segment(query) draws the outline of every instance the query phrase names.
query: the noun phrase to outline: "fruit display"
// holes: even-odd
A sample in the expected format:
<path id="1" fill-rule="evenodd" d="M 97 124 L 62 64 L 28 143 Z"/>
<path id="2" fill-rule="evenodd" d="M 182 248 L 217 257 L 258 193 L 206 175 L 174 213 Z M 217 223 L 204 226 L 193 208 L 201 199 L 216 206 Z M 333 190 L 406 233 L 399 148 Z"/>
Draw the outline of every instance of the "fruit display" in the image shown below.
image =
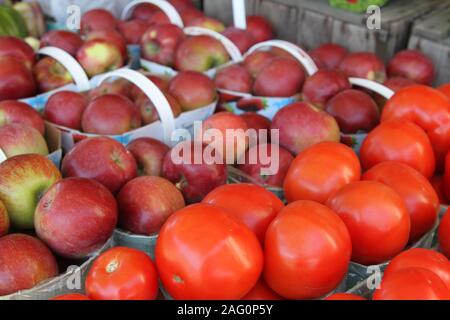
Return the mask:
<path id="1" fill-rule="evenodd" d="M 313 49 L 279 39 L 268 18 L 254 14 L 245 18 L 246 29 L 207 16 L 189 0 L 130 2 L 121 15 L 100 7 L 83 11 L 78 32 L 55 30 L 44 32 L 38 4 L 15 3 L 16 17 L 0 6 L 0 18 L 10 13 L 10 18 L 0 21 L 0 300 L 183 300 L 222 300 L 272 301 L 289 300 L 450 300 L 450 83 L 433 86 L 438 68 L 420 50 L 401 48 L 387 61 L 370 51 L 352 51 L 328 40 Z M 66 52 L 87 74 L 88 88 L 81 89 L 66 67 L 51 55 L 37 54 L 23 39 L 22 29 L 40 40 L 40 47 L 55 47 Z M 132 65 L 129 52 L 140 48 L 141 66 Z M 368 5 L 370 1 L 353 1 L 352 10 Z M 8 28 L 12 35 L 1 35 Z"/>

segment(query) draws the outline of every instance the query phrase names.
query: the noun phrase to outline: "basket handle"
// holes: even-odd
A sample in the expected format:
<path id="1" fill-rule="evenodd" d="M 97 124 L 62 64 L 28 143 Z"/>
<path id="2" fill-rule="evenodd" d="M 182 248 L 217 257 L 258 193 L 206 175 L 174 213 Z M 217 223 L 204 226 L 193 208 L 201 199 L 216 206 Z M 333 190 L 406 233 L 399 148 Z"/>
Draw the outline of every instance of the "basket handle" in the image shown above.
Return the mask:
<path id="1" fill-rule="evenodd" d="M 295 58 L 301 63 L 309 75 L 315 74 L 318 70 L 316 65 L 310 56 L 302 49 L 298 46 L 289 42 L 281 40 L 270 40 L 263 42 L 259 43 L 253 46 L 247 51 L 246 56 L 260 49 L 268 47 L 276 47 L 284 50 L 291 54 Z"/>
<path id="2" fill-rule="evenodd" d="M 177 11 L 169 2 L 161 0 L 134 0 L 126 5 L 121 15 L 121 20 L 127 20 L 131 13 L 133 8 L 138 5 L 143 3 L 147 3 L 152 4 L 160 8 L 167 16 L 171 22 L 171 23 L 183 28 L 184 26 L 182 19 Z"/>
<path id="3" fill-rule="evenodd" d="M 169 103 L 164 95 L 158 87 L 149 79 L 140 73 L 130 69 L 119 69 L 102 75 L 98 80 L 98 85 L 99 85 L 108 78 L 113 77 L 119 77 L 128 80 L 142 90 L 142 91 L 153 103 L 159 115 L 160 120 L 163 127 L 163 133 L 164 141 L 170 146 L 171 137 L 172 133 L 175 129 L 175 121 L 173 113 Z"/>
<path id="4" fill-rule="evenodd" d="M 60 63 L 67 69 L 76 85 L 79 91 L 86 91 L 90 89 L 90 84 L 89 79 L 84 70 L 78 62 L 69 54 L 65 51 L 59 48 L 50 46 L 39 49 L 37 53 L 41 55 L 45 55 L 51 57 L 56 60 Z"/>
<path id="5" fill-rule="evenodd" d="M 368 89 L 382 96 L 387 99 L 389 99 L 394 95 L 394 91 L 380 83 L 370 80 L 362 78 L 352 78 L 352 77 L 348 79 L 352 85 L 354 85 Z"/>
<path id="6" fill-rule="evenodd" d="M 246 14 L 245 0 L 233 0 L 232 3 L 233 18 L 234 22 L 234 26 L 237 28 L 243 29 L 247 29 Z"/>
<path id="7" fill-rule="evenodd" d="M 198 27 L 186 27 L 184 30 L 185 34 L 192 36 L 203 35 L 210 36 L 220 41 L 227 51 L 230 56 L 231 60 L 235 62 L 240 62 L 243 57 L 238 47 L 230 40 L 226 37 L 219 33 L 209 29 Z"/>
<path id="8" fill-rule="evenodd" d="M 7 160 L 7 156 L 6 155 L 0 147 L 0 164 L 5 161 Z"/>

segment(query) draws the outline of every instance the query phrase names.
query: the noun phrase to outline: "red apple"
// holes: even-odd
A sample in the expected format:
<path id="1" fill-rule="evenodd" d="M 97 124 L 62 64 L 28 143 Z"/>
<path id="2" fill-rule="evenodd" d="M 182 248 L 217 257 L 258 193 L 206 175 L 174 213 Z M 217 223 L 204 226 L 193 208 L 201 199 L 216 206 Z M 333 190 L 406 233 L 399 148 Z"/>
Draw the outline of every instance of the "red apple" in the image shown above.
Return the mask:
<path id="1" fill-rule="evenodd" d="M 100 30 L 95 30 L 91 32 L 86 35 L 86 41 L 95 40 L 102 40 L 115 45 L 122 55 L 124 61 L 126 61 L 128 53 L 127 52 L 127 44 L 125 38 L 117 31 L 113 29 L 102 29 Z"/>
<path id="2" fill-rule="evenodd" d="M 36 55 L 32 47 L 28 45 L 25 41 L 19 38 L 11 36 L 0 36 L 0 58 L 7 57 L 15 58 L 20 61 L 24 63 L 28 69 L 31 69 L 34 64 L 36 59 Z"/>
<path id="3" fill-rule="evenodd" d="M 93 9 L 83 14 L 81 18 L 81 31 L 83 34 L 87 34 L 95 30 L 115 29 L 117 26 L 117 21 L 115 17 L 108 11 L 104 9 L 99 8 L 97 9 Z"/>
<path id="4" fill-rule="evenodd" d="M 244 67 L 240 65 L 236 64 L 223 68 L 219 69 L 216 75 L 215 80 L 216 88 L 245 93 L 251 93 L 253 82 L 252 76 L 248 70 Z"/>
<path id="5" fill-rule="evenodd" d="M 240 117 L 230 112 L 224 111 L 226 112 L 219 112 L 214 114 L 204 121 L 202 126 L 203 134 L 202 140 L 204 144 L 212 146 L 222 154 L 224 161 L 229 164 L 229 160 L 235 161 L 243 155 L 249 146 L 249 137 L 245 134 L 248 129 L 246 122 Z M 211 129 L 222 133 L 220 138 L 213 136 L 211 137 L 207 131 Z M 230 137 L 229 133 L 233 134 Z"/>
<path id="6" fill-rule="evenodd" d="M 65 156 L 62 162 L 62 172 L 64 177 L 77 177 L 93 179 L 103 184 L 114 194 L 118 192 L 123 185 L 137 175 L 137 165 L 132 155 L 123 145 L 109 137 L 96 137 L 83 140 L 75 145 L 73 149 Z"/>
<path id="7" fill-rule="evenodd" d="M 272 62 L 276 57 L 273 53 L 265 51 L 256 51 L 252 53 L 245 57 L 243 64 L 252 75 L 252 76 L 256 78 L 259 73 L 260 73 L 262 69 Z"/>
<path id="8" fill-rule="evenodd" d="M 140 95 L 135 101 L 136 106 L 139 108 L 143 125 L 149 124 L 159 120 L 160 119 L 156 108 L 152 101 L 145 95 Z M 177 118 L 182 112 L 181 106 L 174 97 L 167 93 L 163 93 L 169 104 L 171 108 L 174 118 Z"/>
<path id="9" fill-rule="evenodd" d="M 126 148 L 134 157 L 136 161 L 137 165 L 138 174 L 141 176 L 162 176 L 162 168 L 163 160 L 168 151 L 170 150 L 168 146 L 161 142 L 155 139 L 148 137 L 142 137 L 144 138 L 139 138 L 129 143 Z"/>
<path id="10" fill-rule="evenodd" d="M 340 134 L 339 127 L 335 119 L 327 113 L 316 108 L 309 104 L 301 102 L 297 102 L 287 106 L 278 111 L 272 121 L 271 130 L 279 130 L 280 145 L 296 155 L 308 147 L 320 142 L 327 141 L 336 142 L 340 142 Z"/>
<path id="11" fill-rule="evenodd" d="M 248 16 L 247 19 L 247 29 L 253 36 L 256 42 L 261 42 L 273 39 L 274 36 L 272 27 L 271 23 L 261 16 Z"/>
<path id="12" fill-rule="evenodd" d="M 309 54 L 313 59 L 317 59 L 323 63 L 324 67 L 328 69 L 334 69 L 338 68 L 340 64 L 347 55 L 348 53 L 347 49 L 340 45 L 332 43 L 326 43 L 310 51 Z"/>
<path id="13" fill-rule="evenodd" d="M 131 17 L 131 19 L 135 19 L 146 22 L 151 18 L 154 13 L 161 11 L 161 9 L 157 6 L 153 4 L 149 3 L 139 3 L 133 10 Z"/>
<path id="14" fill-rule="evenodd" d="M 36 84 L 32 72 L 28 69 L 24 63 L 14 58 L 6 57 L 0 59 L 0 101 L 4 100 L 25 98 L 33 96 L 36 94 Z"/>
<path id="15" fill-rule="evenodd" d="M 169 82 L 167 79 L 153 75 L 144 73 L 145 76 L 151 81 L 162 91 L 166 91 L 168 88 Z M 140 88 L 134 85 L 131 85 L 131 89 L 129 91 L 129 95 L 131 99 L 135 100 L 137 99 L 144 94 Z"/>
<path id="16" fill-rule="evenodd" d="M 225 25 L 220 21 L 216 19 L 209 17 L 203 16 L 195 19 L 191 21 L 186 25 L 189 27 L 200 27 L 212 30 L 216 32 L 221 33 L 225 30 Z"/>
<path id="17" fill-rule="evenodd" d="M 428 57 L 424 55 L 421 51 L 417 50 L 407 49 L 409 50 L 403 50 L 399 52 L 389 61 L 387 69 L 388 75 L 391 77 L 402 77 L 410 79 L 417 83 L 428 85 L 431 85 L 434 79 L 435 71 L 433 63 Z"/>
<path id="18" fill-rule="evenodd" d="M 305 79 L 305 74 L 299 63 L 293 60 L 284 58 L 276 58 L 263 68 L 256 78 L 253 88 L 254 95 L 268 97 L 289 97 L 300 93 Z"/>
<path id="19" fill-rule="evenodd" d="M 81 130 L 81 123 L 82 115 L 88 103 L 87 98 L 82 94 L 70 91 L 59 91 L 51 96 L 45 105 L 44 114 L 43 113 L 45 119 L 50 122 L 58 125 L 77 130 Z"/>
<path id="20" fill-rule="evenodd" d="M 242 54 L 244 54 L 252 46 L 253 46 L 256 42 L 252 34 L 246 30 L 241 29 L 231 26 L 223 30 L 222 34 L 232 41 L 239 49 Z"/>
<path id="21" fill-rule="evenodd" d="M 27 104 L 23 102 L 12 100 L 8 100 L 0 102 L 0 127 L 9 124 L 21 124 L 33 127 L 38 130 L 43 136 L 45 132 L 45 125 L 44 121 L 41 116 L 37 111 Z"/>
<path id="22" fill-rule="evenodd" d="M 2 202 L 0 200 L 0 238 L 7 234 L 8 234 L 9 229 L 10 227 L 10 223 L 8 214 L 6 208 Z"/>
<path id="23" fill-rule="evenodd" d="M 72 76 L 66 68 L 60 63 L 52 57 L 45 57 L 36 63 L 33 69 L 33 73 L 35 77 L 39 92 L 46 92 L 51 91 L 73 82 Z"/>
<path id="24" fill-rule="evenodd" d="M 23 154 L 40 154 L 45 156 L 49 153 L 46 141 L 39 131 L 32 127 L 22 124 L 10 124 L 0 128 L 0 149 L 5 153 L 7 157 L 11 157 Z"/>
<path id="25" fill-rule="evenodd" d="M 141 126 L 141 116 L 138 108 L 127 98 L 121 95 L 107 94 L 106 95 L 100 96 L 91 101 L 87 106 L 82 116 L 81 125 L 84 132 L 89 133 L 105 135 L 117 135 L 125 133 L 135 129 Z"/>
<path id="26" fill-rule="evenodd" d="M 90 101 L 98 97 L 106 94 L 110 94 L 121 95 L 130 98 L 132 97 L 131 91 L 134 85 L 127 80 L 120 78 L 113 81 L 108 82 L 104 82 L 100 85 L 93 89 L 88 92 L 88 97 Z"/>
<path id="27" fill-rule="evenodd" d="M 338 68 L 343 72 L 345 76 L 350 77 L 357 77 L 371 80 L 383 83 L 386 78 L 386 69 L 383 61 L 379 58 L 373 53 L 369 52 L 359 52 L 355 53 L 350 53 L 344 58 Z"/>
<path id="28" fill-rule="evenodd" d="M 303 93 L 302 93 L 304 101 L 312 104 L 316 107 L 323 109 L 328 101 L 330 99 L 338 93 L 351 88 L 351 85 L 347 78 L 340 72 L 336 70 L 329 70 L 320 70 L 313 75 L 306 79 L 305 83 L 303 87 Z"/>
<path id="29" fill-rule="evenodd" d="M 265 142 L 270 142 L 270 131 L 271 121 L 267 118 L 261 115 L 254 112 L 247 112 L 239 116 L 246 122 L 248 129 L 252 129 L 256 131 L 258 135 L 257 140 L 258 144 L 260 141 L 260 134 L 262 134 L 261 130 L 267 130 L 266 138 Z M 249 142 L 252 143 L 252 141 Z"/>
<path id="30" fill-rule="evenodd" d="M 87 73 L 90 77 L 120 68 L 124 65 L 123 55 L 116 45 L 106 41 L 97 39 L 88 41 L 77 51 L 77 59 Z"/>
<path id="31" fill-rule="evenodd" d="M 7 209 L 12 226 L 17 229 L 32 229 L 34 226 L 34 214 L 37 203 L 44 193 L 57 181 L 61 179 L 60 172 L 52 162 L 44 156 L 36 154 L 28 154 L 12 157 L 0 164 L 0 199 Z"/>
<path id="32" fill-rule="evenodd" d="M 55 258 L 49 249 L 38 239 L 28 235 L 16 233 L 0 238 L 0 296 L 11 294 L 21 290 L 30 289 L 43 281 L 58 275 L 58 266 Z"/>
<path id="33" fill-rule="evenodd" d="M 215 68 L 228 62 L 230 58 L 225 48 L 220 41 L 210 36 L 204 35 L 197 36 L 186 37 L 179 45 L 175 54 L 175 69 L 182 71 L 194 71 L 203 72 Z"/>
<path id="34" fill-rule="evenodd" d="M 380 120 L 380 116 L 378 108 L 374 100 L 367 94 L 359 90 L 349 89 L 341 92 L 336 95 L 327 102 L 325 110 L 335 118 L 342 132 L 347 134 L 356 133 L 360 131 L 367 132 L 371 131 L 374 127 L 378 125 Z"/>
<path id="35" fill-rule="evenodd" d="M 227 168 L 225 164 L 221 163 L 206 163 L 204 156 L 206 146 L 198 142 L 184 141 L 175 146 L 171 151 L 166 154 L 163 165 L 163 176 L 175 184 L 178 189 L 182 192 L 186 202 L 191 203 L 199 202 L 211 191 L 217 187 L 226 183 L 227 179 Z M 201 159 L 200 163 L 194 163 L 196 158 Z"/>
<path id="36" fill-rule="evenodd" d="M 136 178 L 130 181 L 123 187 L 118 195 L 117 199 L 119 210 L 119 224 L 122 228 L 135 234 L 150 235 L 157 234 L 162 226 L 170 215 L 186 206 L 182 193 L 169 181 L 160 177 L 150 176 L 145 176 Z"/>
<path id="37" fill-rule="evenodd" d="M 84 258 L 98 250 L 111 236 L 118 220 L 117 205 L 113 195 L 101 184 L 93 180 L 81 178 L 69 178 L 60 181 L 50 188 L 41 199 L 37 206 L 35 216 L 35 226 L 37 235 L 56 253 L 67 258 Z"/>
<path id="38" fill-rule="evenodd" d="M 118 27 L 120 32 L 124 38 L 127 44 L 139 44 L 140 40 L 141 40 L 142 36 L 148 28 L 149 26 L 147 22 L 140 20 L 129 20 L 131 21 L 126 21 L 122 23 L 120 23 Z"/>
<path id="39" fill-rule="evenodd" d="M 208 105 L 215 101 L 217 97 L 216 88 L 214 82 L 207 76 L 201 73 L 190 71 L 182 72 L 170 80 L 168 91 L 179 103 L 183 111 L 188 111 L 203 107 Z"/>
<path id="40" fill-rule="evenodd" d="M 190 7 L 182 10 L 179 10 L 180 15 L 185 26 L 186 25 L 187 25 L 196 19 L 204 16 L 203 12 L 194 7 Z"/>
<path id="41" fill-rule="evenodd" d="M 239 169 L 260 183 L 273 186 L 282 187 L 286 175 L 291 163 L 295 159 L 290 152 L 281 146 L 273 144 L 259 144 L 250 148 L 245 154 L 243 160 L 239 161 L 238 169 Z M 276 174 L 272 175 L 264 175 L 261 171 L 261 169 L 266 169 L 270 168 L 271 164 L 269 160 L 278 162 L 278 166 L 276 168 Z M 279 154 L 278 159 L 270 159 L 276 155 L 274 155 L 273 148 L 278 148 L 278 152 Z M 261 157 L 261 149 L 265 150 L 262 154 L 268 156 L 267 160 Z M 256 159 L 253 160 L 251 155 L 256 155 Z M 242 164 L 241 161 L 245 161 Z"/>
<path id="42" fill-rule="evenodd" d="M 180 12 L 187 9 L 191 9 L 195 8 L 193 3 L 192 0 L 168 0 L 168 1 L 176 10 Z"/>
<path id="43" fill-rule="evenodd" d="M 60 30 L 52 30 L 45 33 L 41 39 L 40 46 L 41 47 L 51 46 L 59 48 L 65 51 L 71 55 L 75 57 L 78 50 L 83 44 L 84 42 L 80 36 L 76 33 L 70 31 Z"/>
<path id="44" fill-rule="evenodd" d="M 140 42 L 141 44 L 143 58 L 163 65 L 171 66 L 174 64 L 175 52 L 178 46 L 185 37 L 182 29 L 176 25 L 172 24 L 162 24 L 158 25 L 154 25 L 149 27 L 143 35 Z"/>

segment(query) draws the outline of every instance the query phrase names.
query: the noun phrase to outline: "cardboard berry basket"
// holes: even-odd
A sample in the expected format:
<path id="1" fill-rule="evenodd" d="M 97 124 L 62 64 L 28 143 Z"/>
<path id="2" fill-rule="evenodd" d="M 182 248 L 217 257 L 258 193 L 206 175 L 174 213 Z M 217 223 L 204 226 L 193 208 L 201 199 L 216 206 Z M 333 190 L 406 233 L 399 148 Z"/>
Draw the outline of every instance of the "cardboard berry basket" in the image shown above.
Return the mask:
<path id="1" fill-rule="evenodd" d="M 0 300 L 48 300 L 60 295 L 77 293 L 84 294 L 85 280 L 92 264 L 99 255 L 113 246 L 113 242 L 111 238 L 100 249 L 83 260 L 74 262 L 77 264 L 69 266 L 65 272 L 58 276 L 44 281 L 40 283 L 36 286 L 30 289 L 22 290 L 12 294 L 4 296 L 0 296 Z"/>
<path id="2" fill-rule="evenodd" d="M 252 111 L 257 113 L 271 120 L 280 109 L 294 102 L 299 101 L 301 97 L 300 93 L 290 97 L 263 97 L 255 96 L 251 94 L 221 89 L 217 89 L 221 93 L 235 98 L 229 98 L 233 101 L 223 102 L 221 105 L 222 108 L 236 114 L 241 114 L 245 112 Z M 260 50 L 266 50 L 272 47 L 280 48 L 292 55 L 304 68 L 308 76 L 313 75 L 318 69 L 314 62 L 304 50 L 294 44 L 281 40 L 271 40 L 256 44 L 249 49 L 244 56 L 240 63 L 249 55 Z M 223 66 L 219 68 L 224 68 L 227 66 Z"/>

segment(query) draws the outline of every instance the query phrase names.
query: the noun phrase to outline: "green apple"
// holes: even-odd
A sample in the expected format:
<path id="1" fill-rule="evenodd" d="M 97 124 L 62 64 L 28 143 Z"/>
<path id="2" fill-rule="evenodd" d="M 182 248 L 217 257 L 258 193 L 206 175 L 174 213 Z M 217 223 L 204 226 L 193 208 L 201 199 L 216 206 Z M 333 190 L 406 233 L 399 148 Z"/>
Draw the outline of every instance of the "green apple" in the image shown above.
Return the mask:
<path id="1" fill-rule="evenodd" d="M 6 207 L 12 226 L 19 229 L 32 229 L 34 226 L 34 214 L 37 204 L 40 199 L 51 186 L 61 179 L 61 174 L 54 164 L 44 156 L 36 154 L 27 154 L 12 157 L 0 164 L 0 199 Z"/>

